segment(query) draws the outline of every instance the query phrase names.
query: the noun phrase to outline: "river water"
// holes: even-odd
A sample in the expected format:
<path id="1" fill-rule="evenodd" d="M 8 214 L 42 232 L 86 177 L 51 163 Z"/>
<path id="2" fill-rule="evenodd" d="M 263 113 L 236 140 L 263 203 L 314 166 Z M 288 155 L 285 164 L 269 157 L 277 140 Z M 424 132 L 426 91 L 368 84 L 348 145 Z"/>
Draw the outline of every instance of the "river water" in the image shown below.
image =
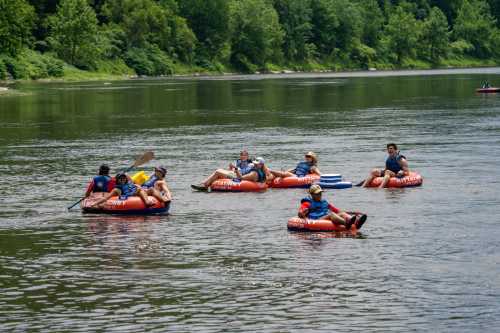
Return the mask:
<path id="1" fill-rule="evenodd" d="M 474 90 L 484 78 L 500 85 L 500 69 L 417 73 L 249 76 L 70 83 L 20 83 L 13 86 L 23 94 L 0 97 L 0 332 L 193 332 L 300 332 L 401 331 L 496 332 L 500 323 L 500 208 L 500 95 L 477 95 Z M 342 174 L 345 180 L 360 181 L 371 168 L 383 166 L 387 142 L 397 142 L 412 168 L 424 176 L 423 187 L 394 190 L 362 189 L 327 190 L 324 196 L 338 207 L 366 212 L 370 217 L 357 238 L 343 238 L 328 234 L 288 233 L 286 220 L 295 214 L 304 189 L 272 190 L 262 193 L 193 193 L 188 185 L 202 180 L 207 174 L 235 159 L 242 148 L 247 148 L 253 156 L 262 156 L 272 168 L 292 168 L 309 149 L 318 153 L 322 172 Z M 126 167 L 147 149 L 156 152 L 156 159 L 143 168 L 149 172 L 156 163 L 168 166 L 167 178 L 174 196 L 170 217 L 119 217 L 82 214 L 77 208 L 69 212 L 65 208 L 81 196 L 86 183 L 104 161 L 115 170 Z"/>

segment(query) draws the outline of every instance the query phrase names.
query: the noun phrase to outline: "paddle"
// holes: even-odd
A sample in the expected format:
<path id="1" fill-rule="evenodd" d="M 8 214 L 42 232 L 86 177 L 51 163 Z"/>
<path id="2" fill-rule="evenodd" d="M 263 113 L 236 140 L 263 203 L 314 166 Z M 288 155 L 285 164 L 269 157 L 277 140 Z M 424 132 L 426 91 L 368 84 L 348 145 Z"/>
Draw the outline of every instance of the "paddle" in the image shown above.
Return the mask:
<path id="1" fill-rule="evenodd" d="M 122 172 L 126 173 L 127 172 L 138 166 L 139 166 L 148 162 L 154 158 L 154 154 L 152 151 L 148 151 L 142 155 L 137 158 L 133 164 L 133 165 L 127 168 L 122 170 Z M 84 197 L 83 197 L 67 208 L 69 210 L 78 204 L 86 198 Z"/>

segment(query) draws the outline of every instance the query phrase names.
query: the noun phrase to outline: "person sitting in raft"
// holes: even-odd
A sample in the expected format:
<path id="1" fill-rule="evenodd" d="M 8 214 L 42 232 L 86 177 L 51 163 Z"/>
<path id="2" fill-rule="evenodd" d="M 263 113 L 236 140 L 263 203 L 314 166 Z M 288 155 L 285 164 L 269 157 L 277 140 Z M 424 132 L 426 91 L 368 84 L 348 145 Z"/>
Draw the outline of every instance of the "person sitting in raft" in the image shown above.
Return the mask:
<path id="1" fill-rule="evenodd" d="M 109 176 L 110 169 L 108 165 L 102 164 L 99 169 L 98 176 L 94 177 L 87 188 L 85 195 L 85 197 L 89 197 L 91 193 L 106 192 L 111 192 L 114 187 L 115 183 L 115 179 Z"/>
<path id="2" fill-rule="evenodd" d="M 482 84 L 482 88 L 485 89 L 489 88 L 491 87 L 489 82 L 487 81 L 483 81 Z"/>
<path id="3" fill-rule="evenodd" d="M 280 177 L 283 178 L 296 176 L 297 177 L 303 177 L 307 175 L 312 174 L 321 175 L 320 171 L 317 166 L 318 162 L 317 155 L 313 152 L 309 152 L 305 154 L 305 161 L 299 162 L 295 168 L 284 171 L 278 171 L 270 170 L 271 174 L 276 177 Z"/>
<path id="4" fill-rule="evenodd" d="M 234 181 L 240 180 L 244 180 L 262 183 L 265 183 L 267 179 L 271 179 L 272 175 L 269 170 L 265 165 L 265 160 L 261 157 L 257 157 L 252 163 L 252 169 L 246 174 L 241 173 L 240 169 L 236 169 L 235 172 L 237 177 Z"/>
<path id="5" fill-rule="evenodd" d="M 387 184 L 391 177 L 396 177 L 401 178 L 405 176 L 409 175 L 409 168 L 408 163 L 405 156 L 401 155 L 398 150 L 397 145 L 393 143 L 389 143 L 386 147 L 387 147 L 388 156 L 386 160 L 386 164 L 385 169 L 381 170 L 377 169 L 373 169 L 370 174 L 364 182 L 362 187 L 367 187 L 375 177 L 385 177 L 379 187 L 380 188 L 384 188 Z"/>
<path id="6" fill-rule="evenodd" d="M 115 176 L 116 183 L 114 189 L 109 193 L 91 205 L 93 207 L 97 206 L 105 202 L 109 199 L 114 196 L 119 196 L 122 201 L 132 196 L 139 196 L 147 207 L 153 206 L 155 204 L 148 197 L 146 191 L 141 188 L 137 185 L 132 182 L 128 176 L 124 173 L 120 173 Z"/>
<path id="7" fill-rule="evenodd" d="M 254 167 L 247 151 L 243 149 L 240 153 L 240 159 L 236 160 L 234 164 L 232 163 L 229 164 L 229 169 L 218 169 L 200 184 L 198 185 L 191 185 L 192 188 L 198 190 L 205 190 L 210 187 L 213 182 L 219 179 L 233 179 L 238 178 L 236 173 L 237 169 L 240 173 L 240 176 L 246 175 L 251 172 Z"/>
<path id="8" fill-rule="evenodd" d="M 163 166 L 159 166 L 154 168 L 154 173 L 147 181 L 143 183 L 141 187 L 147 194 L 155 197 L 161 202 L 165 203 L 171 201 L 172 197 L 169 189 L 166 182 L 165 177 L 167 173 L 167 169 Z"/>
<path id="9" fill-rule="evenodd" d="M 299 218 L 307 218 L 315 220 L 322 219 L 328 219 L 337 224 L 343 224 L 348 230 L 356 221 L 356 216 L 349 217 L 346 213 L 337 208 L 322 198 L 322 188 L 317 184 L 310 185 L 309 192 L 310 196 L 302 199 L 298 214 Z M 365 221 L 366 217 L 359 219 Z"/>

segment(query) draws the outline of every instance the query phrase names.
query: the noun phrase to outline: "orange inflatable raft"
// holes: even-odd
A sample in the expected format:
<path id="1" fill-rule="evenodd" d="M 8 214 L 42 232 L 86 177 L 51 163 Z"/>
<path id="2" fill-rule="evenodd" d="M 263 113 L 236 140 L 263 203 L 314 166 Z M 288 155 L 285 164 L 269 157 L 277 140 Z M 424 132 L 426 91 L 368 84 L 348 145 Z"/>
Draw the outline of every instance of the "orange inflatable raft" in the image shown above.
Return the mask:
<path id="1" fill-rule="evenodd" d="M 314 220 L 305 218 L 293 217 L 288 220 L 287 226 L 288 230 L 292 231 L 321 232 L 350 232 L 357 233 L 358 229 L 355 222 L 348 231 L 344 225 L 333 223 L 331 220 L 323 219 Z M 344 215 L 352 216 L 348 214 Z M 360 213 L 355 215 L 361 215 Z"/>
<path id="2" fill-rule="evenodd" d="M 409 175 L 401 178 L 391 177 L 386 187 L 394 188 L 413 187 L 422 185 L 423 179 L 420 174 L 414 172 L 410 172 Z M 378 177 L 372 180 L 368 187 L 379 187 L 383 180 L 383 177 Z"/>
<path id="3" fill-rule="evenodd" d="M 270 188 L 308 188 L 315 182 L 320 180 L 320 176 L 315 174 L 310 174 L 312 175 L 307 175 L 303 177 L 299 177 L 295 176 L 282 178 L 280 177 L 273 179 L 270 183 Z"/>
<path id="4" fill-rule="evenodd" d="M 116 196 L 109 199 L 103 204 L 98 207 L 91 207 L 93 203 L 94 203 L 108 193 L 92 193 L 89 197 L 82 201 L 81 206 L 82 211 L 86 213 L 124 214 L 133 215 L 153 215 L 168 214 L 170 203 L 165 204 L 157 200 L 155 197 L 149 196 L 149 199 L 153 201 L 154 205 L 147 208 L 141 198 L 137 196 L 133 196 L 123 200 Z"/>
<path id="5" fill-rule="evenodd" d="M 265 183 L 261 183 L 243 180 L 239 181 L 234 181 L 230 179 L 220 179 L 213 182 L 207 191 L 228 192 L 257 192 L 266 190 L 269 186 Z"/>

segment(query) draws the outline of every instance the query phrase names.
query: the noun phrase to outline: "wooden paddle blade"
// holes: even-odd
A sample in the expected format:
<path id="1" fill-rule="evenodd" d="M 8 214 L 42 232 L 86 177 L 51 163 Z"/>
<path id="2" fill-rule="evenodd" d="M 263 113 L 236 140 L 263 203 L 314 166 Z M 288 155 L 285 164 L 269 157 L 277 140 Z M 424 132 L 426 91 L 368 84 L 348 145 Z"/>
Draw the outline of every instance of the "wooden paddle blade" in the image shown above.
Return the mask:
<path id="1" fill-rule="evenodd" d="M 133 165 L 133 167 L 136 167 L 146 163 L 150 161 L 154 158 L 154 153 L 151 151 L 149 151 L 140 156 L 136 159 Z"/>

